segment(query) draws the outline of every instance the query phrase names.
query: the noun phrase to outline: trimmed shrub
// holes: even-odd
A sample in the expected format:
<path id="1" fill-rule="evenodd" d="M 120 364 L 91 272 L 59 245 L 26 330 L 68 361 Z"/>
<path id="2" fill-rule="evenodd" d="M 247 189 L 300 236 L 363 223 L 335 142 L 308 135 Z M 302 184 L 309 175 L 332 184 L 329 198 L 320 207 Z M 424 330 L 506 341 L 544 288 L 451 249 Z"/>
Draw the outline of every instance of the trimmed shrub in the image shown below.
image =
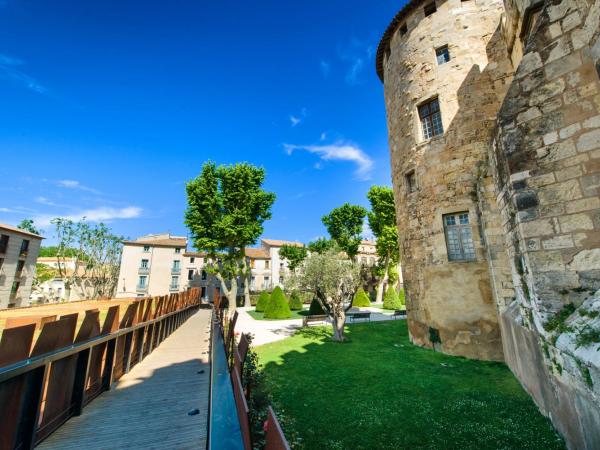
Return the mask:
<path id="1" fill-rule="evenodd" d="M 267 306 L 270 302 L 271 297 L 268 292 L 264 291 L 260 295 L 255 308 L 257 312 L 263 312 L 266 310 Z"/>
<path id="2" fill-rule="evenodd" d="M 313 299 L 310 305 L 309 311 L 309 315 L 322 315 L 326 314 L 326 313 L 321 306 L 321 305 L 316 298 L 313 298 Z"/>
<path id="3" fill-rule="evenodd" d="M 398 296 L 400 304 L 401 304 L 404 308 L 406 303 L 405 300 L 405 292 L 403 288 L 401 288 L 399 293 Z"/>
<path id="4" fill-rule="evenodd" d="M 360 288 L 359 288 L 355 295 L 353 299 L 352 306 L 355 307 L 367 307 L 371 305 L 369 298 L 362 287 Z"/>
<path id="5" fill-rule="evenodd" d="M 385 309 L 392 310 L 401 309 L 402 305 L 398 296 L 394 288 L 390 286 L 387 290 L 384 296 L 383 303 L 383 308 Z"/>
<path id="6" fill-rule="evenodd" d="M 271 298 L 266 307 L 264 313 L 264 318 L 273 319 L 286 319 L 291 317 L 291 312 L 289 307 L 288 302 L 283 292 L 280 287 L 276 287 L 271 294 Z"/>
<path id="7" fill-rule="evenodd" d="M 303 303 L 299 293 L 295 291 L 291 293 L 289 300 L 289 306 L 290 310 L 294 311 L 294 310 L 298 311 L 303 309 Z"/>

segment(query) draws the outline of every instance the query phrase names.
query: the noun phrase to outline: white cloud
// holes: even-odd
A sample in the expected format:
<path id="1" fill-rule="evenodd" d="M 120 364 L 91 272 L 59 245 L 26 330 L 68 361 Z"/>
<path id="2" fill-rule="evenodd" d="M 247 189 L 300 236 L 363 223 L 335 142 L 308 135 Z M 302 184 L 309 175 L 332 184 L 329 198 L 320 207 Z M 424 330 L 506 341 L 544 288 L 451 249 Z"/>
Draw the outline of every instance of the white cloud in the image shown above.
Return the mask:
<path id="1" fill-rule="evenodd" d="M 55 203 L 51 201 L 51 200 L 47 198 L 42 196 L 39 196 L 35 198 L 35 202 L 45 205 L 51 206 L 55 206 Z"/>
<path id="2" fill-rule="evenodd" d="M 320 68 L 324 77 L 327 77 L 330 71 L 330 64 L 326 61 L 322 60 L 321 62 L 320 60 Z"/>
<path id="3" fill-rule="evenodd" d="M 358 84 L 359 80 L 358 78 L 364 66 L 364 62 L 362 58 L 359 57 L 355 59 L 352 64 L 351 67 L 347 73 L 345 79 L 347 83 L 353 85 Z"/>
<path id="4" fill-rule="evenodd" d="M 325 141 L 327 137 L 327 134 L 324 132 L 322 132 L 320 136 L 320 141 Z"/>
<path id="5" fill-rule="evenodd" d="M 0 77 L 21 85 L 35 92 L 42 94 L 46 93 L 47 89 L 30 76 L 16 68 L 25 64 L 22 60 L 5 55 L 0 54 Z M 0 0 L 0 7 L 6 5 L 7 1 Z"/>
<path id="6" fill-rule="evenodd" d="M 322 161 L 346 161 L 353 162 L 356 166 L 355 176 L 362 180 L 366 180 L 370 178 L 370 173 L 374 163 L 372 159 L 360 148 L 353 144 L 340 141 L 333 144 L 327 145 L 302 145 L 284 144 L 284 148 L 289 156 L 295 151 L 298 150 L 306 151 L 318 155 Z M 314 168 L 320 168 L 322 163 L 317 163 Z"/>
<path id="7" fill-rule="evenodd" d="M 303 120 L 307 115 L 307 108 L 303 107 L 301 110 L 299 115 L 290 115 L 289 118 L 292 127 L 295 127 L 303 122 Z"/>
<path id="8" fill-rule="evenodd" d="M 57 179 L 56 184 L 62 187 L 69 189 L 75 189 L 93 193 L 97 194 L 101 193 L 97 190 L 89 187 L 82 184 L 78 181 L 76 180 L 64 179 L 62 180 L 58 180 Z"/>
<path id="9" fill-rule="evenodd" d="M 78 221 L 84 219 L 91 222 L 109 222 L 116 219 L 129 219 L 139 217 L 142 213 L 142 209 L 134 206 L 130 206 L 128 207 L 120 208 L 100 207 L 81 211 L 77 213 L 64 216 L 59 214 L 51 215 L 40 215 L 33 218 L 35 224 L 42 227 L 50 225 L 50 223 L 54 218 L 59 217 L 75 221 Z"/>
<path id="10" fill-rule="evenodd" d="M 338 49 L 338 53 L 339 59 L 347 65 L 345 80 L 347 84 L 352 85 L 360 84 L 363 80 L 363 75 L 362 75 L 367 64 L 373 60 L 373 47 L 369 42 L 360 40 L 353 37 L 347 45 Z"/>

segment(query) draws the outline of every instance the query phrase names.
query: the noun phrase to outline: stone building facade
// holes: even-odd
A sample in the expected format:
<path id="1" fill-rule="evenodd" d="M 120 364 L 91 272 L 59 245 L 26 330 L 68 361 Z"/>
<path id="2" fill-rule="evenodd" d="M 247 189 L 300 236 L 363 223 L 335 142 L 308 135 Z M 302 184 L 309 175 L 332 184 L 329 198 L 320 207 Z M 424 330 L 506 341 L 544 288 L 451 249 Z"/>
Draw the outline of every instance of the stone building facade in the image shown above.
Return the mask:
<path id="1" fill-rule="evenodd" d="M 600 0 L 446 0 L 413 0 L 399 12 L 384 35 L 377 53 L 377 71 L 384 84 L 395 197 L 397 205 L 410 334 L 413 342 L 453 354 L 485 359 L 504 359 L 543 412 L 549 415 L 571 448 L 600 449 Z"/>

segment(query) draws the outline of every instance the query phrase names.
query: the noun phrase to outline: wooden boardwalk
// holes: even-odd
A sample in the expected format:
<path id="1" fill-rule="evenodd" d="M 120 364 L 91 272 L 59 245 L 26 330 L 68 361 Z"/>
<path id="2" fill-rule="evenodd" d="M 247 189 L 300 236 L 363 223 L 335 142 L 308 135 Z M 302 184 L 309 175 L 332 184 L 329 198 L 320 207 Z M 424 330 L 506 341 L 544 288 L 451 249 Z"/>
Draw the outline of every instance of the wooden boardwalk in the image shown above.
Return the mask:
<path id="1" fill-rule="evenodd" d="M 119 380 L 110 391 L 104 393 L 85 407 L 81 416 L 72 418 L 36 448 L 61 450 L 78 449 L 174 449 L 205 448 L 207 425 L 209 382 L 208 342 L 210 330 L 210 310 L 201 309 L 190 318 L 152 353 Z M 201 414 L 190 416 L 188 412 L 197 408 Z"/>

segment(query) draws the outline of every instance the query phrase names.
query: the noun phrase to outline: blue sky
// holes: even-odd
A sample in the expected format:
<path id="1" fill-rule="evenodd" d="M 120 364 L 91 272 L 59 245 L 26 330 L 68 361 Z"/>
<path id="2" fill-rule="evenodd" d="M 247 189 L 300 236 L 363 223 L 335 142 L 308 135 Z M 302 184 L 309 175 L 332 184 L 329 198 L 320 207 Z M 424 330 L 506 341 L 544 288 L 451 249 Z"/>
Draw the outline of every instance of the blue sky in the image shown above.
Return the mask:
<path id="1" fill-rule="evenodd" d="M 294 2 L 265 0 L 251 1 L 88 1 L 0 0 L 0 211 L 0 222 L 14 224 L 25 218 L 34 218 L 49 238 L 53 231 L 48 222 L 53 216 L 81 217 L 108 222 L 117 234 L 132 237 L 154 232 L 184 234 L 185 182 L 196 176 L 207 158 L 219 163 L 246 161 L 266 167 L 266 188 L 277 193 L 272 219 L 264 225 L 266 237 L 306 241 L 325 234 L 320 217 L 346 201 L 367 206 L 366 193 L 372 184 L 391 184 L 383 91 L 374 69 L 374 57 L 379 38 L 404 1 L 317 0 Z"/>

